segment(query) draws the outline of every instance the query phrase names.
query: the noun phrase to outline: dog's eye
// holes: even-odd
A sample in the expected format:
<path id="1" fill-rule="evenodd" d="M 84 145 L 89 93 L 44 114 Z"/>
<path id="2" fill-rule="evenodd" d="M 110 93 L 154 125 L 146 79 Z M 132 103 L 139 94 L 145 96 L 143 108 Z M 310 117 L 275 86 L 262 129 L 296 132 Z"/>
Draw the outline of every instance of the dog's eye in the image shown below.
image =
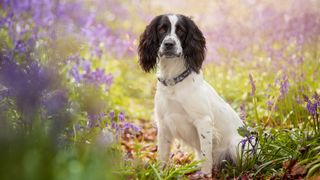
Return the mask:
<path id="1" fill-rule="evenodd" d="M 179 28 L 178 26 L 176 31 L 178 35 L 182 35 L 186 32 L 180 27 Z"/>
<path id="2" fill-rule="evenodd" d="M 161 26 L 158 30 L 159 33 L 161 34 L 166 32 L 167 28 L 166 26 Z"/>

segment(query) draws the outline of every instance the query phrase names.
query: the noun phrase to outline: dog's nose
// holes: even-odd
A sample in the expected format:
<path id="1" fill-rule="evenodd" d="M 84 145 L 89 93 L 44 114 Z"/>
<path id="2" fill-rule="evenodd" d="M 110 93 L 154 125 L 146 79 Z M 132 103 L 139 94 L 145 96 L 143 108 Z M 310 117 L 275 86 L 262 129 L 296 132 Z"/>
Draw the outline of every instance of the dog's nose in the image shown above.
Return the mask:
<path id="1" fill-rule="evenodd" d="M 165 48 L 168 49 L 172 49 L 175 45 L 176 44 L 174 40 L 168 39 L 170 40 L 166 40 L 164 43 Z"/>

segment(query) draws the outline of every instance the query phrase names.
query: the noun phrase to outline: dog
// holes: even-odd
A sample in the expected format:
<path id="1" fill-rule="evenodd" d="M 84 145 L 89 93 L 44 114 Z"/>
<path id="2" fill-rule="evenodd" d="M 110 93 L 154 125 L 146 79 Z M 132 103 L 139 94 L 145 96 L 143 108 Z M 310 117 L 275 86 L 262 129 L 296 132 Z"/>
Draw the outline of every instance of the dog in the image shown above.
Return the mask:
<path id="1" fill-rule="evenodd" d="M 163 14 L 155 17 L 145 29 L 141 35 L 138 47 L 139 63 L 143 70 L 147 72 L 158 69 L 157 76 L 158 80 L 154 102 L 155 102 L 155 119 L 157 123 L 158 133 L 157 137 L 158 149 L 158 158 L 160 162 L 167 162 L 170 152 L 170 147 L 174 139 L 180 139 L 188 145 L 195 149 L 197 157 L 203 160 L 201 164 L 201 171 L 211 177 L 212 169 L 219 168 L 223 160 L 236 161 L 239 142 L 243 138 L 238 134 L 237 129 L 244 125 L 236 112 L 217 93 L 203 78 L 201 68 L 205 58 L 206 46 L 206 41 L 203 34 L 191 18 L 185 16 L 180 14 Z"/>

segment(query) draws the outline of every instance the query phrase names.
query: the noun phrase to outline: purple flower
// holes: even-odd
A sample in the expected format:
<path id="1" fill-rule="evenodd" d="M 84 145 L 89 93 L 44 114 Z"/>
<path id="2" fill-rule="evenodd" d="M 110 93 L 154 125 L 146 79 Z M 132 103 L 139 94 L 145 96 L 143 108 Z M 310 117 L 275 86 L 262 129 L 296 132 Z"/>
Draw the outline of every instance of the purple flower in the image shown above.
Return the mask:
<path id="1" fill-rule="evenodd" d="M 129 129 L 130 127 L 130 123 L 125 123 L 123 127 L 123 129 Z"/>
<path id="2" fill-rule="evenodd" d="M 80 74 L 77 66 L 75 65 L 73 65 L 69 72 L 70 75 L 75 79 L 77 83 L 81 83 L 79 82 L 83 79 L 83 75 Z"/>
<path id="3" fill-rule="evenodd" d="M 88 117 L 89 120 L 92 121 L 96 120 L 98 117 L 97 115 L 93 114 L 89 114 Z"/>
<path id="4" fill-rule="evenodd" d="M 252 150 L 254 153 L 256 149 L 255 149 L 258 142 L 257 143 L 257 139 L 255 135 L 253 134 L 249 135 L 251 136 L 246 136 L 241 140 L 239 144 L 241 145 L 241 149 L 243 150 L 245 149 L 245 145 L 247 144 L 251 146 L 252 148 L 252 149 L 250 148 L 249 150 Z"/>
<path id="5" fill-rule="evenodd" d="M 113 75 L 112 74 L 109 74 L 105 75 L 102 82 L 106 85 L 106 86 L 108 89 L 111 85 L 113 81 Z"/>
<path id="6" fill-rule="evenodd" d="M 103 119 L 105 117 L 105 113 L 100 113 L 99 116 L 99 118 Z"/>
<path id="7" fill-rule="evenodd" d="M 89 114 L 88 117 L 88 126 L 87 124 L 88 128 L 90 128 L 94 127 L 95 124 L 97 119 L 99 118 L 98 115 L 93 114 Z"/>
<path id="8" fill-rule="evenodd" d="M 315 105 L 316 103 L 319 108 L 320 106 L 320 99 L 319 95 L 315 92 L 313 96 L 311 97 L 314 98 L 315 101 Z"/>
<path id="9" fill-rule="evenodd" d="M 94 123 L 93 122 L 89 120 L 87 123 L 87 128 L 93 128 L 94 124 L 93 126 Z"/>
<path id="10" fill-rule="evenodd" d="M 115 116 L 115 112 L 113 111 L 109 113 L 109 117 L 113 120 Z"/>
<path id="11" fill-rule="evenodd" d="M 246 113 L 244 104 L 243 103 L 240 107 L 240 117 L 242 121 L 243 119 L 243 122 L 246 118 Z"/>
<path id="12" fill-rule="evenodd" d="M 122 112 L 121 111 L 118 115 L 119 120 L 122 122 L 125 120 L 125 114 Z"/>
<path id="13" fill-rule="evenodd" d="M 313 98 L 310 98 L 306 95 L 303 94 L 304 101 L 308 104 L 306 104 L 306 109 L 308 110 L 309 114 L 313 115 L 312 116 L 317 118 L 319 114 L 318 111 L 319 108 L 320 110 L 320 99 L 317 93 L 316 93 L 311 97 Z"/>
<path id="14" fill-rule="evenodd" d="M 303 103 L 302 102 L 299 96 L 296 97 L 296 102 L 299 104 Z"/>
<path id="15" fill-rule="evenodd" d="M 89 73 L 91 70 L 91 62 L 87 60 L 86 60 L 84 62 L 83 60 L 82 68 L 86 71 L 84 72 Z"/>
<path id="16" fill-rule="evenodd" d="M 281 85 L 280 90 L 280 99 L 282 98 L 288 93 L 290 84 L 289 85 L 288 76 L 286 75 L 284 75 L 280 84 Z"/>
<path id="17" fill-rule="evenodd" d="M 252 135 L 248 137 L 247 138 L 249 143 L 252 144 L 255 139 L 256 138 Z"/>
<path id="18" fill-rule="evenodd" d="M 67 102 L 68 104 L 68 99 L 65 92 L 61 90 L 56 90 L 47 95 L 44 101 L 44 106 L 48 114 L 51 115 L 57 114 L 66 108 Z"/>
<path id="19" fill-rule="evenodd" d="M 104 69 L 100 68 L 98 68 L 94 70 L 91 69 L 91 62 L 80 57 L 76 56 L 69 57 L 69 61 L 72 65 L 73 64 L 70 70 L 69 69 L 69 73 L 72 77 L 77 83 L 83 83 L 93 85 L 97 87 L 101 87 L 101 86 L 105 88 L 105 90 L 108 90 L 112 84 L 113 78 L 112 74 L 106 74 Z M 85 72 L 80 72 L 79 69 L 83 69 L 84 71 Z"/>
<path id="20" fill-rule="evenodd" d="M 313 103 L 309 100 L 307 103 L 307 109 L 309 113 L 313 116 L 317 114 L 317 102 Z"/>
<path id="21" fill-rule="evenodd" d="M 247 140 L 247 138 L 242 139 L 240 142 L 242 151 L 243 150 L 244 150 Z"/>
<path id="22" fill-rule="evenodd" d="M 131 129 L 136 132 L 140 132 L 141 130 L 141 128 L 133 124 L 131 124 Z"/>
<path id="23" fill-rule="evenodd" d="M 254 96 L 255 94 L 256 88 L 255 81 L 254 81 L 251 73 L 250 72 L 249 77 L 250 83 L 252 88 L 251 92 L 251 96 Z"/>
<path id="24" fill-rule="evenodd" d="M 271 110 L 274 104 L 273 101 L 269 99 L 270 100 L 266 100 L 268 101 L 266 102 L 268 110 Z"/>
<path id="25" fill-rule="evenodd" d="M 111 122 L 111 128 L 114 129 L 115 129 L 117 125 L 116 122 L 112 121 Z"/>
<path id="26" fill-rule="evenodd" d="M 118 133 L 120 128 L 119 129 L 119 124 L 115 123 L 114 124 L 114 128 L 116 131 L 116 133 Z"/>
<path id="27" fill-rule="evenodd" d="M 104 44 L 104 47 L 107 53 L 118 58 L 120 58 L 126 55 L 130 56 L 134 55 L 132 49 L 135 49 L 135 38 L 131 34 L 129 35 L 127 31 L 115 31 L 106 26 L 103 25 L 98 23 L 99 24 L 92 24 L 91 21 L 93 20 L 88 20 L 88 25 L 84 27 L 81 31 L 83 36 L 86 38 L 89 43 L 90 49 L 93 56 L 101 57 L 103 52 L 104 52 L 104 49 L 101 49 L 101 44 Z M 92 19 L 92 17 L 91 17 L 87 19 Z M 127 37 L 128 38 L 123 38 L 123 37 Z"/>
<path id="28" fill-rule="evenodd" d="M 27 55 L 24 63 L 18 64 L 15 60 L 11 59 L 4 55 L 0 55 L 0 58 L 2 61 L 0 65 L 0 83 L 7 88 L 11 95 L 15 98 L 18 111 L 25 117 L 24 120 L 31 124 L 32 120 L 32 116 L 36 113 L 41 104 L 41 100 L 44 92 L 48 89 L 50 85 L 53 81 L 53 74 L 45 68 L 40 66 L 37 62 Z"/>
<path id="29" fill-rule="evenodd" d="M 141 130 L 141 128 L 137 126 L 132 123 L 125 123 L 123 127 L 123 129 L 131 129 L 136 132 L 140 132 Z"/>
<path id="30" fill-rule="evenodd" d="M 274 86 L 277 86 L 279 81 L 280 80 L 276 77 L 274 81 Z"/>
<path id="31" fill-rule="evenodd" d="M 14 48 L 15 51 L 21 53 L 25 53 L 27 50 L 27 44 L 21 40 L 19 40 L 16 44 Z"/>

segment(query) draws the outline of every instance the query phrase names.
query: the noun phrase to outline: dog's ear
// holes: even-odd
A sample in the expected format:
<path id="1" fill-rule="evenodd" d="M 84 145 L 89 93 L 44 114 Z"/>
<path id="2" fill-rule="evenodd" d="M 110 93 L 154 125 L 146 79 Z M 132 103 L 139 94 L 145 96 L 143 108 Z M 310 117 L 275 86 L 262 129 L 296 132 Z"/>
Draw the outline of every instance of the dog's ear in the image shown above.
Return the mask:
<path id="1" fill-rule="evenodd" d="M 199 73 L 200 70 L 202 66 L 202 64 L 205 58 L 206 46 L 206 42 L 204 37 L 202 33 L 195 23 L 193 21 L 191 18 L 183 16 L 182 18 L 184 19 L 185 23 L 187 26 L 187 31 L 188 29 L 186 40 L 185 38 L 183 52 L 186 62 L 187 67 L 191 68 L 191 69 L 197 73 Z"/>
<path id="2" fill-rule="evenodd" d="M 139 63 L 142 68 L 145 72 L 149 72 L 156 67 L 157 57 L 158 56 L 159 42 L 157 34 L 157 27 L 162 15 L 155 17 L 146 28 L 144 32 L 141 34 L 138 49 L 139 59 Z"/>

